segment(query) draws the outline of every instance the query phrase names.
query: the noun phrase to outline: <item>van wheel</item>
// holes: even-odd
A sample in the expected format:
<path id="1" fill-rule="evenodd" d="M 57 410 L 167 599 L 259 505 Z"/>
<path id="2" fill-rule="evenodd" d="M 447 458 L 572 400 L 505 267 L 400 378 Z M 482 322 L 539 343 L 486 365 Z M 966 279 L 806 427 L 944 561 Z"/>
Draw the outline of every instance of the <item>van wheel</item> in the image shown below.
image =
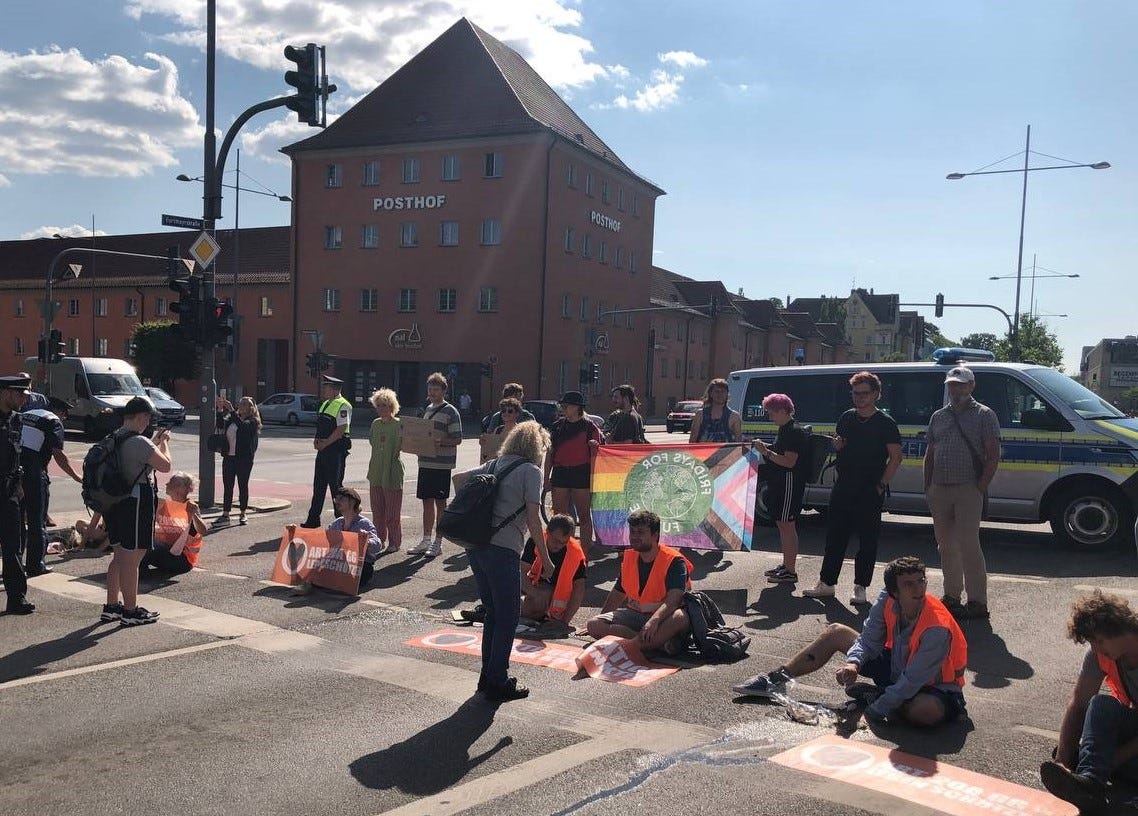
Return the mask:
<path id="1" fill-rule="evenodd" d="M 1054 534 L 1065 545 L 1075 550 L 1092 551 L 1119 547 L 1128 542 L 1132 531 L 1133 520 L 1130 509 L 1123 494 L 1112 487 L 1084 482 L 1063 489 L 1053 498 L 1049 520 Z"/>
<path id="2" fill-rule="evenodd" d="M 299 419 L 297 414 L 290 412 L 287 416 L 286 420 L 286 424 L 290 426 L 295 426 L 299 425 Z"/>

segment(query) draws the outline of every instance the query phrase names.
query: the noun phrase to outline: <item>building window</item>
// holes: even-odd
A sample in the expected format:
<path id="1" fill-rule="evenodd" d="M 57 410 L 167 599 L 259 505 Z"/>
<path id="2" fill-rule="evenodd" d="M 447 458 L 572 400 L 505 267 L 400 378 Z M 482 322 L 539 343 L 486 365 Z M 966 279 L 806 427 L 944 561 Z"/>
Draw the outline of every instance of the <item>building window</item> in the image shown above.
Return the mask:
<path id="1" fill-rule="evenodd" d="M 447 155 L 442 158 L 442 165 L 441 180 L 446 181 L 456 181 L 461 178 L 460 171 L 460 157 L 457 154 L 453 155 Z"/>
<path id="2" fill-rule="evenodd" d="M 99 298 L 95 300 L 94 311 L 95 316 L 100 317 L 106 317 L 108 312 L 108 302 L 107 298 Z"/>
<path id="3" fill-rule="evenodd" d="M 322 293 L 322 307 L 324 311 L 331 312 L 336 312 L 340 311 L 340 293 L 338 288 L 323 288 Z"/>
<path id="4" fill-rule="evenodd" d="M 459 223 L 456 221 L 444 221 L 440 223 L 440 233 L 439 242 L 441 246 L 457 246 L 459 243 Z"/>
<path id="5" fill-rule="evenodd" d="M 380 164 L 378 160 L 366 161 L 363 165 L 362 184 L 365 186 L 374 186 L 380 184 Z"/>
<path id="6" fill-rule="evenodd" d="M 567 179 L 567 183 L 570 188 L 576 188 L 578 184 L 577 177 L 577 166 L 573 163 L 568 164 Z"/>
<path id="7" fill-rule="evenodd" d="M 701 379 L 706 380 L 708 377 L 708 367 L 706 361 L 701 361 L 700 367 L 701 373 Z"/>
<path id="8" fill-rule="evenodd" d="M 572 227 L 567 227 L 565 231 L 565 236 L 564 247 L 565 251 L 571 253 L 574 251 L 575 241 L 574 231 Z"/>
<path id="9" fill-rule="evenodd" d="M 592 258 L 592 244 L 591 235 L 586 234 L 583 236 L 582 249 L 582 256 L 586 258 Z"/>
<path id="10" fill-rule="evenodd" d="M 404 158 L 402 162 L 402 183 L 416 183 L 420 181 L 420 160 L 417 158 Z"/>
<path id="11" fill-rule="evenodd" d="M 417 290 L 412 288 L 400 289 L 397 308 L 399 312 L 408 313 L 416 311 L 417 305 Z"/>
<path id="12" fill-rule="evenodd" d="M 80 312 L 79 299 L 69 299 L 68 306 L 68 315 L 74 317 L 79 316 Z"/>
<path id="13" fill-rule="evenodd" d="M 342 245 L 342 228 L 339 226 L 325 226 L 324 249 L 340 249 Z"/>
<path id="14" fill-rule="evenodd" d="M 490 178 L 497 178 L 502 176 L 502 154 L 497 152 L 485 153 L 484 162 L 484 176 Z"/>
<path id="15" fill-rule="evenodd" d="M 614 249 L 614 256 L 613 263 L 616 268 L 623 268 L 623 248 L 619 246 Z"/>
<path id="16" fill-rule="evenodd" d="M 455 312 L 457 307 L 457 290 L 453 288 L 440 288 L 438 291 L 438 311 L 448 313 Z"/>
<path id="17" fill-rule="evenodd" d="M 133 297 L 127 297 L 124 301 L 124 316 L 129 317 L 137 316 L 138 310 L 137 303 L 137 299 Z"/>
<path id="18" fill-rule="evenodd" d="M 603 240 L 599 242 L 599 252 L 598 259 L 601 264 L 608 264 L 608 255 L 607 242 Z"/>
<path id="19" fill-rule="evenodd" d="M 259 309 L 259 315 L 262 317 L 270 317 L 274 314 L 269 296 L 263 296 L 260 298 Z"/>
<path id="20" fill-rule="evenodd" d="M 78 338 L 73 338 L 69 341 L 70 343 L 70 356 L 80 356 L 80 342 Z"/>
<path id="21" fill-rule="evenodd" d="M 567 390 L 568 380 L 568 362 L 563 360 L 559 365 L 559 376 L 558 393 L 562 394 Z"/>
<path id="22" fill-rule="evenodd" d="M 24 346 L 22 338 L 16 336 L 15 341 L 15 355 L 20 356 L 24 356 Z"/>
<path id="23" fill-rule="evenodd" d="M 589 320 L 589 300 L 587 296 L 582 296 L 580 312 L 580 320 L 585 321 Z"/>
<path id="24" fill-rule="evenodd" d="M 484 245 L 496 245 L 501 243 L 501 222 L 497 219 L 484 219 L 481 225 L 481 243 Z"/>
<path id="25" fill-rule="evenodd" d="M 131 337 L 124 338 L 123 349 L 123 358 L 133 358 L 137 351 Z"/>
<path id="26" fill-rule="evenodd" d="M 360 306 L 359 308 L 361 312 L 376 312 L 378 307 L 378 291 L 374 288 L 366 288 L 360 290 Z"/>
<path id="27" fill-rule="evenodd" d="M 361 228 L 361 248 L 377 248 L 379 244 L 379 230 L 377 224 L 364 224 Z"/>
<path id="28" fill-rule="evenodd" d="M 634 329 L 634 314 L 630 312 L 626 314 L 626 328 L 630 330 Z"/>
<path id="29" fill-rule="evenodd" d="M 563 294 L 562 301 L 561 316 L 564 318 L 570 318 L 571 316 L 572 296 L 567 293 Z"/>
<path id="30" fill-rule="evenodd" d="M 632 196 L 631 207 L 632 214 L 635 216 L 639 216 L 639 198 L 637 194 L 633 192 Z"/>
<path id="31" fill-rule="evenodd" d="M 586 174 L 585 187 L 585 191 L 586 195 L 592 197 L 593 195 L 593 176 L 591 171 L 587 171 Z"/>
<path id="32" fill-rule="evenodd" d="M 617 208 L 620 212 L 625 210 L 625 192 L 622 188 L 618 188 L 617 195 Z"/>
<path id="33" fill-rule="evenodd" d="M 23 299 L 17 299 L 15 302 L 15 317 L 21 317 L 25 316 L 25 308 Z"/>
<path id="34" fill-rule="evenodd" d="M 660 364 L 659 377 L 665 380 L 668 376 L 668 363 L 667 358 L 661 357 L 660 360 Z"/>
<path id="35" fill-rule="evenodd" d="M 498 312 L 498 291 L 496 286 L 482 286 L 479 291 L 478 312 Z"/>
<path id="36" fill-rule="evenodd" d="M 602 202 L 609 205 L 611 199 L 609 183 L 605 180 L 602 180 L 601 184 Z"/>
<path id="37" fill-rule="evenodd" d="M 166 298 L 162 297 L 157 297 L 155 300 L 155 316 L 166 316 L 168 313 L 168 303 Z"/>
<path id="38" fill-rule="evenodd" d="M 630 250 L 629 255 L 629 269 L 631 273 L 635 273 L 637 271 L 636 254 L 634 250 Z"/>
<path id="39" fill-rule="evenodd" d="M 339 164 L 329 164 L 326 168 L 326 187 L 331 188 L 338 188 L 342 186 L 342 166 Z"/>
<path id="40" fill-rule="evenodd" d="M 681 360 L 677 358 L 674 362 L 674 375 L 676 379 L 682 379 L 682 370 L 681 368 L 682 364 Z"/>
<path id="41" fill-rule="evenodd" d="M 418 246 L 417 224 L 414 222 L 400 224 L 400 245 L 404 247 L 413 247 Z"/>
<path id="42" fill-rule="evenodd" d="M 603 301 L 598 301 L 596 308 L 596 321 L 598 325 L 603 324 L 603 312 L 605 311 Z"/>
<path id="43" fill-rule="evenodd" d="M 664 320 L 666 321 L 662 321 L 662 335 L 664 339 L 670 339 L 671 335 L 670 328 L 671 324 L 670 321 Z"/>
<path id="44" fill-rule="evenodd" d="M 108 356 L 109 343 L 107 338 L 97 338 L 95 345 L 95 355 L 98 357 L 104 357 Z"/>

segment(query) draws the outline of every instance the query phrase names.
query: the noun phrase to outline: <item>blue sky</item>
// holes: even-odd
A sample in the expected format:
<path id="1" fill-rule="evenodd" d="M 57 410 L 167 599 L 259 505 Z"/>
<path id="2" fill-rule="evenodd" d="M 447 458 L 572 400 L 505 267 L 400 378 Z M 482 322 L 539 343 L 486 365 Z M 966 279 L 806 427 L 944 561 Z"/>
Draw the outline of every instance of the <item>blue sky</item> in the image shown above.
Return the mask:
<path id="1" fill-rule="evenodd" d="M 967 172 L 1012 155 L 999 169 L 1021 166 L 1026 124 L 1032 124 L 1032 150 L 1080 163 L 1110 160 L 1110 170 L 1070 169 L 1029 174 L 1024 262 L 1080 279 L 1039 278 L 1035 287 L 1039 311 L 1061 338 L 1068 370 L 1076 370 L 1080 346 L 1137 331 L 1134 260 L 1138 255 L 1138 176 L 1134 159 L 1138 92 L 1138 4 L 1128 2 L 1041 2 L 957 0 L 953 3 L 573 0 L 219 0 L 218 124 L 223 130 L 247 105 L 285 92 L 283 45 L 316 41 L 328 47 L 329 74 L 340 87 L 333 114 L 364 94 L 461 16 L 467 17 L 521 52 L 630 166 L 668 191 L 657 207 L 655 263 L 696 279 L 718 279 L 752 297 L 842 295 L 855 285 L 901 294 L 902 301 L 990 302 L 1012 311 L 1015 281 L 988 281 L 1015 272 L 1021 190 L 1019 173 L 945 181 L 948 171 Z M 200 175 L 204 93 L 204 3 L 187 0 L 8 0 L 0 48 L 0 240 L 54 234 L 121 233 L 158 230 L 161 213 L 200 215 L 200 188 L 173 180 L 179 172 Z M 306 129 L 273 112 L 254 119 L 241 138 L 243 184 L 289 193 L 289 169 L 277 148 L 305 135 Z M 1002 329 L 1002 318 L 992 311 L 959 309 L 936 321 L 948 336 Z M 268 197 L 242 195 L 241 226 L 287 224 L 288 206 Z M 1032 164 L 1059 163 L 1039 155 Z"/>

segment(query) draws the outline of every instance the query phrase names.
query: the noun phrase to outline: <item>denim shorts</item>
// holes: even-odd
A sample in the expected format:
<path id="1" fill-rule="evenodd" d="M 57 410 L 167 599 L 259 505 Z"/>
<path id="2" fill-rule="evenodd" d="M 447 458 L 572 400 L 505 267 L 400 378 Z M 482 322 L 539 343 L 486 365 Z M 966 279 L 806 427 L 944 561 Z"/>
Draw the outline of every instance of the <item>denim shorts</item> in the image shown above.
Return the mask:
<path id="1" fill-rule="evenodd" d="M 891 685 L 891 665 L 892 657 L 890 649 L 884 649 L 881 654 L 861 666 L 858 674 L 872 680 L 876 686 L 883 689 Z M 948 691 L 935 687 L 925 687 L 916 693 L 930 694 L 940 700 L 945 710 L 944 722 L 954 722 L 966 713 L 965 701 L 962 693 Z"/>

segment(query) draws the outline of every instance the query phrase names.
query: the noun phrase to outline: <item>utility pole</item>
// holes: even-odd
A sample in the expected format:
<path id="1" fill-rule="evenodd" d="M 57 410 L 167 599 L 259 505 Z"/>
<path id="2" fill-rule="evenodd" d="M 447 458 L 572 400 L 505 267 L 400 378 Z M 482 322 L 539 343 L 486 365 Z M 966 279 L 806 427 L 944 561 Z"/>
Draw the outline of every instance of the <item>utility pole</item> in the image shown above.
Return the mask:
<path id="1" fill-rule="evenodd" d="M 207 0 L 206 96 L 203 175 L 203 214 L 204 230 L 213 236 L 221 195 L 216 163 L 215 112 L 216 37 L 216 0 Z M 198 503 L 204 509 L 212 508 L 215 498 L 215 454 L 208 446 L 209 436 L 213 433 L 216 393 L 215 348 L 210 345 L 201 348 L 201 369 L 199 403 L 199 430 Z M 204 327 L 209 316 L 205 315 L 205 304 L 216 296 L 214 270 L 208 267 L 203 270 L 202 312 L 200 324 Z"/>

